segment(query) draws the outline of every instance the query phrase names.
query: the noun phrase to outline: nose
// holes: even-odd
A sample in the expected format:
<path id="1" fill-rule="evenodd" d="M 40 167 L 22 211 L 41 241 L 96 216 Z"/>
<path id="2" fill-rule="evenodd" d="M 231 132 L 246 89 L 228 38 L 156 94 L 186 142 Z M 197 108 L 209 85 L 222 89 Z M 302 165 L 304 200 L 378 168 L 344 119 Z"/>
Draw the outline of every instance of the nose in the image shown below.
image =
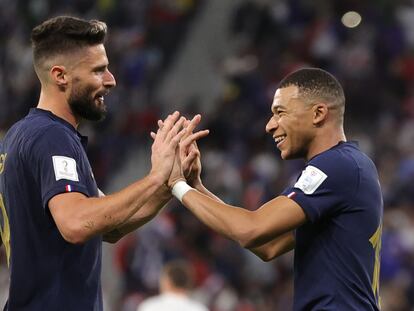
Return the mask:
<path id="1" fill-rule="evenodd" d="M 265 129 L 267 133 L 271 134 L 277 129 L 278 123 L 275 116 L 272 116 L 267 123 Z"/>
<path id="2" fill-rule="evenodd" d="M 115 87 L 116 85 L 116 81 L 112 73 L 107 69 L 104 76 L 103 83 L 105 87 L 110 88 Z"/>

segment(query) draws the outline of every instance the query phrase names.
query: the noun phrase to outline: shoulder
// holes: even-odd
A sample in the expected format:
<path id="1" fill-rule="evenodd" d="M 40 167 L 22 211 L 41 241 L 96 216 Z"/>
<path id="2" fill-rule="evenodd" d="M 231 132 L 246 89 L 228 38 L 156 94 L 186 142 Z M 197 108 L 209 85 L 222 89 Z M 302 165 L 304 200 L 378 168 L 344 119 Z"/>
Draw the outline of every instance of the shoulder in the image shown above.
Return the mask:
<path id="1" fill-rule="evenodd" d="M 327 169 L 335 169 L 340 168 L 344 169 L 355 168 L 357 165 L 355 158 L 363 154 L 360 150 L 353 145 L 348 143 L 343 143 L 336 146 L 319 154 L 309 161 L 309 164 L 321 167 Z"/>
<path id="2" fill-rule="evenodd" d="M 29 132 L 33 134 L 35 134 L 42 131 L 43 129 L 44 128 L 54 124 L 57 123 L 52 119 L 45 115 L 39 113 L 35 113 L 29 112 L 30 113 L 17 122 L 11 127 L 9 132 Z"/>
<path id="3" fill-rule="evenodd" d="M 162 305 L 163 307 L 163 300 L 161 296 L 154 296 L 156 297 L 151 297 L 144 300 L 139 306 L 137 310 L 138 311 L 154 311 L 159 310 Z"/>
<path id="4" fill-rule="evenodd" d="M 57 122 L 53 122 L 39 128 L 38 133 L 39 139 L 40 137 L 44 140 L 55 140 L 53 139 L 59 140 L 66 139 L 73 140 L 77 137 L 75 133 L 68 129 L 68 128 Z"/>
<path id="5" fill-rule="evenodd" d="M 50 141 L 51 137 L 57 135 L 62 135 L 63 133 L 62 129 L 60 129 L 58 125 L 53 123 L 39 122 L 38 121 L 39 118 L 34 118 L 30 116 L 27 116 L 13 125 L 7 132 L 3 141 L 5 147 L 6 145 L 8 149 L 12 148 L 17 151 L 21 153 L 25 153 L 32 152 L 32 147 L 40 143 Z"/>
<path id="6" fill-rule="evenodd" d="M 189 310 L 194 311 L 208 311 L 207 307 L 197 301 L 194 300 L 187 297 L 176 296 L 174 295 L 165 294 L 145 299 L 139 306 L 137 311 L 148 311 L 171 310 L 176 310 L 185 311 Z"/>
<path id="7" fill-rule="evenodd" d="M 29 151 L 37 151 L 44 152 L 50 149 L 55 150 L 76 150 L 77 148 L 76 136 L 72 133 L 64 126 L 56 122 L 55 123 L 51 123 L 41 127 L 36 130 L 32 138 L 28 142 L 27 146 Z"/>
<path id="8" fill-rule="evenodd" d="M 13 125 L 9 130 L 6 135 L 4 140 L 14 140 L 26 144 L 37 143 L 38 141 L 54 139 L 61 139 L 65 137 L 69 137 L 73 136 L 73 135 L 68 128 L 56 121 L 45 116 L 41 115 L 29 115 L 24 118 Z"/>
<path id="9" fill-rule="evenodd" d="M 318 155 L 310 161 L 309 160 L 308 166 L 314 167 L 325 173 L 331 180 L 336 180 L 339 182 L 352 179 L 357 178 L 360 164 L 358 163 L 358 159 L 362 157 L 366 157 L 357 147 L 350 143 L 343 143 L 322 153 Z"/>
<path id="10" fill-rule="evenodd" d="M 352 145 L 347 143 L 343 143 L 316 156 L 309 161 L 297 182 L 296 181 L 295 187 L 300 189 L 306 194 L 312 194 L 319 188 L 329 190 L 329 189 L 342 192 L 352 193 L 357 186 L 359 179 L 359 165 L 357 158 L 364 154 Z"/>
<path id="11" fill-rule="evenodd" d="M 192 305 L 193 307 L 192 309 L 196 311 L 208 311 L 208 308 L 204 305 L 199 302 L 195 301 L 192 301 Z"/>

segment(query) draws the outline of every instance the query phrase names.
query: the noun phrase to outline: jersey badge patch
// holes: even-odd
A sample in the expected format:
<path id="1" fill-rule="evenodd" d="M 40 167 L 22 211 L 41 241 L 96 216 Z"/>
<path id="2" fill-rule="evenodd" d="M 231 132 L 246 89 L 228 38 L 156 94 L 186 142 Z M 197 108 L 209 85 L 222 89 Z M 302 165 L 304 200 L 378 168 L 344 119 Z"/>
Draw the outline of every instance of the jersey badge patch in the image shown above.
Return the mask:
<path id="1" fill-rule="evenodd" d="M 72 158 L 67 157 L 63 156 L 52 156 L 54 170 L 56 181 L 63 179 L 75 181 L 79 181 L 79 179 L 76 167 L 76 161 Z"/>
<path id="2" fill-rule="evenodd" d="M 322 171 L 316 167 L 310 165 L 305 168 L 305 169 L 298 180 L 293 187 L 301 189 L 305 194 L 310 194 L 314 193 L 317 189 L 327 177 L 327 175 Z"/>

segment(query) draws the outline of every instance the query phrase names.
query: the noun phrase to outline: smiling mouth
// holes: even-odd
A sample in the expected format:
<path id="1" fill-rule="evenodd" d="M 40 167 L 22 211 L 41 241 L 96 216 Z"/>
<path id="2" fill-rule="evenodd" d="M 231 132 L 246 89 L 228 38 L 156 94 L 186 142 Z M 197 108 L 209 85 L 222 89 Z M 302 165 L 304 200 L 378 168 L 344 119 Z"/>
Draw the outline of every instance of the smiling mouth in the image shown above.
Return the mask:
<path id="1" fill-rule="evenodd" d="M 100 95 L 101 96 L 97 96 L 96 95 L 95 100 L 99 102 L 98 103 L 102 105 L 103 103 L 104 105 L 104 96 Z"/>
<path id="2" fill-rule="evenodd" d="M 104 96 L 105 96 L 110 92 L 106 91 L 102 92 L 103 91 L 99 92 L 95 97 L 95 100 L 100 104 L 98 105 L 103 105 L 104 103 Z"/>
<path id="3" fill-rule="evenodd" d="M 274 139 L 277 145 L 278 148 L 284 141 L 287 136 L 285 135 L 281 135 L 274 138 Z"/>

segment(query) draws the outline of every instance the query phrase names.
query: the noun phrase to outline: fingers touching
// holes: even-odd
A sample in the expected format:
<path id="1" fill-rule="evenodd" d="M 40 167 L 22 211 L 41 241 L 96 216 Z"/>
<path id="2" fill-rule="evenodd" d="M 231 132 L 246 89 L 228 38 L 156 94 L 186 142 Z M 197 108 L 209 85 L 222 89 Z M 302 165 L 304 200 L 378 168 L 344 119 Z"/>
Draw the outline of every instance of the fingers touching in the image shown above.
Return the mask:
<path id="1" fill-rule="evenodd" d="M 158 120 L 157 124 L 158 128 L 157 132 L 149 133 L 154 141 L 152 148 L 152 159 L 153 169 L 162 173 L 163 178 L 175 179 L 182 178 L 183 170 L 186 176 L 192 176 L 198 179 L 201 171 L 200 153 L 197 146 L 196 141 L 208 135 L 210 130 L 194 131 L 201 120 L 201 115 L 196 115 L 190 120 L 180 116 L 179 112 L 175 112 L 167 117 L 165 120 Z"/>
<path id="2" fill-rule="evenodd" d="M 149 133 L 154 140 L 158 135 L 164 140 L 170 140 L 174 138 L 178 135 L 180 139 L 180 145 L 184 148 L 188 148 L 191 144 L 199 139 L 204 137 L 209 134 L 209 130 L 203 130 L 193 133 L 194 130 L 201 120 L 201 116 L 199 113 L 190 120 L 185 119 L 187 118 L 182 117 L 178 119 L 178 111 L 173 114 L 168 116 L 164 121 L 160 120 L 159 119 L 157 123 L 159 127 L 157 133 L 153 132 Z"/>

